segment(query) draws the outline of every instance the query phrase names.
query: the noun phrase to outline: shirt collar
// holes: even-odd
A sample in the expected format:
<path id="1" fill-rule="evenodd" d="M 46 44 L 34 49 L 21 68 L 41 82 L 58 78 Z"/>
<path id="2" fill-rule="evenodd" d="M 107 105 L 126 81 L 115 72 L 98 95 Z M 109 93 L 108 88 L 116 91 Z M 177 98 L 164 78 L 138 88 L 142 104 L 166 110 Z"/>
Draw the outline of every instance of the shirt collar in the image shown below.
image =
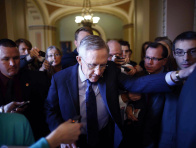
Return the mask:
<path id="1" fill-rule="evenodd" d="M 79 77 L 82 83 L 83 82 L 87 80 L 87 79 L 83 72 L 82 73 L 82 68 L 80 64 L 78 68 L 79 68 Z"/>

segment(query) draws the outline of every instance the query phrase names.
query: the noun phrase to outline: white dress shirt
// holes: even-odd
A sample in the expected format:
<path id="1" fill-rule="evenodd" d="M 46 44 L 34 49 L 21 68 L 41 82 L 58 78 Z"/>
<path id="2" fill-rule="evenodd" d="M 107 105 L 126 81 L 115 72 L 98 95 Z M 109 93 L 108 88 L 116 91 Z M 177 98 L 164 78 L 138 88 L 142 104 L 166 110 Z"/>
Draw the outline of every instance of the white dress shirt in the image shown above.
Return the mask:
<path id="1" fill-rule="evenodd" d="M 82 130 L 81 128 L 82 134 L 86 134 L 87 133 L 86 130 L 87 123 L 86 114 L 86 95 L 87 81 L 86 81 L 87 79 L 83 72 L 82 73 L 81 67 L 79 64 L 78 71 L 79 71 L 78 76 L 79 95 L 80 108 L 81 122 L 83 125 Z M 97 114 L 98 120 L 99 130 L 103 129 L 107 124 L 109 120 L 109 114 L 103 100 L 99 90 L 98 85 L 93 84 L 92 87 L 95 93 L 97 105 Z"/>

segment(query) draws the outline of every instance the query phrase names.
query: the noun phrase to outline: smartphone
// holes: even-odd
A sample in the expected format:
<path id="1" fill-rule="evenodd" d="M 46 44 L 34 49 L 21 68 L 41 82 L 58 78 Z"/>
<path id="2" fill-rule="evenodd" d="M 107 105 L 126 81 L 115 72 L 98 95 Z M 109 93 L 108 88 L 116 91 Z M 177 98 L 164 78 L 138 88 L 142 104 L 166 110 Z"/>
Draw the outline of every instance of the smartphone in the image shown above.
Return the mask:
<path id="1" fill-rule="evenodd" d="M 72 123 L 80 123 L 81 119 L 81 116 L 79 115 L 75 116 L 72 118 Z"/>
<path id="2" fill-rule="evenodd" d="M 15 111 L 16 111 L 17 108 L 23 108 L 29 104 L 30 104 L 30 101 L 26 101 L 21 105 L 20 105 L 14 109 L 12 110 Z"/>
<path id="3" fill-rule="evenodd" d="M 39 51 L 39 56 L 44 57 L 45 57 L 45 52 L 41 51 Z"/>
<path id="4" fill-rule="evenodd" d="M 131 71 L 131 69 L 125 66 L 120 66 L 125 69 L 123 70 L 127 72 Z"/>

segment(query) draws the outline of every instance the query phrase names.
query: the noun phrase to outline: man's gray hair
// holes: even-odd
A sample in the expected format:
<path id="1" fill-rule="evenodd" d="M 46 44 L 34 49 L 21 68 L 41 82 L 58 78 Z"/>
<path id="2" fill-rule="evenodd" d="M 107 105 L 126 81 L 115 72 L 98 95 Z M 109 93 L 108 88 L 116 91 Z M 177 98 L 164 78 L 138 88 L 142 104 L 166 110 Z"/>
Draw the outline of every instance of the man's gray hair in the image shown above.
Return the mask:
<path id="1" fill-rule="evenodd" d="M 105 48 L 108 53 L 109 53 L 109 50 L 107 45 L 104 40 L 100 37 L 96 35 L 91 35 L 87 36 L 84 38 L 82 40 L 79 47 L 78 46 L 79 56 L 81 56 L 81 54 L 85 54 L 85 51 L 92 50 L 97 50 Z"/>

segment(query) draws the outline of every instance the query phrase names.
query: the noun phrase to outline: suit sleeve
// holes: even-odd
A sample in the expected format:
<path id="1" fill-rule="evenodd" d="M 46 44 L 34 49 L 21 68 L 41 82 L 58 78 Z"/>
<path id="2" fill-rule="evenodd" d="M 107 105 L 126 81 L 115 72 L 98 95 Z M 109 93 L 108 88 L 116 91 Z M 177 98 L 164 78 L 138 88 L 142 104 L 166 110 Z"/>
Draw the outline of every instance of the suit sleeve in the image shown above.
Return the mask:
<path id="1" fill-rule="evenodd" d="M 51 82 L 51 85 L 49 89 L 48 96 L 45 103 L 46 116 L 46 120 L 49 126 L 49 129 L 52 131 L 62 123 L 63 121 L 61 114 L 60 108 L 59 105 L 59 99 L 58 95 L 57 86 L 53 75 Z"/>
<path id="2" fill-rule="evenodd" d="M 26 61 L 26 56 L 28 55 L 21 55 L 20 58 L 20 67 L 21 69 L 26 67 L 28 64 L 27 59 Z"/>
<path id="3" fill-rule="evenodd" d="M 127 90 L 131 92 L 140 93 L 155 93 L 166 92 L 170 92 L 171 90 L 166 81 L 165 82 L 165 77 L 166 73 L 156 74 L 149 75 L 140 77 L 138 78 L 134 78 L 129 76 L 122 73 L 119 73 L 119 79 L 120 85 L 126 89 Z"/>

